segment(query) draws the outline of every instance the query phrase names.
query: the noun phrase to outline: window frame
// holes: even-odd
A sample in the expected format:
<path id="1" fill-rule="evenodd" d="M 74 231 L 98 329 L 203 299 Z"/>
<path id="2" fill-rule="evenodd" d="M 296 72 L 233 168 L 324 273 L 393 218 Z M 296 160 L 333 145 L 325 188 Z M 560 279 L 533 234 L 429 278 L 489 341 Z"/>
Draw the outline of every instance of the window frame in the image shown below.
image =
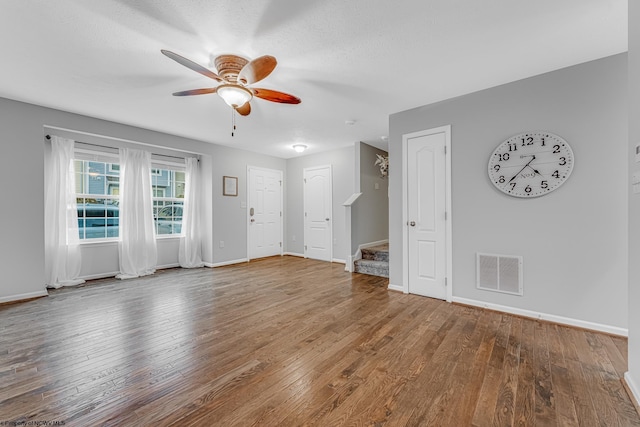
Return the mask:
<path id="1" fill-rule="evenodd" d="M 87 205 L 86 199 L 104 200 L 105 206 L 109 206 L 108 200 L 115 201 L 119 206 L 120 194 L 120 176 L 121 168 L 119 162 L 119 153 L 84 148 L 76 146 L 74 150 L 74 174 L 76 178 L 80 177 L 84 180 L 79 186 L 76 182 L 76 190 L 83 191 L 74 193 L 77 202 L 80 198 L 84 202 L 77 205 Z M 157 212 L 165 206 L 179 204 L 184 213 L 184 208 L 185 164 L 180 162 L 160 160 L 153 156 L 160 156 L 152 154 L 151 170 L 154 231 L 156 239 L 180 238 L 184 235 L 180 226 L 180 233 L 158 233 Z M 88 194 L 91 176 L 88 171 L 90 162 L 101 163 L 105 164 L 104 172 L 96 175 L 104 177 L 104 193 L 108 192 L 114 185 L 110 186 L 107 177 L 118 177 L 117 194 Z M 118 237 L 108 237 L 109 217 L 105 209 L 105 237 L 86 238 L 86 221 L 80 226 L 80 219 L 86 220 L 86 208 L 82 217 L 78 215 L 78 227 L 79 241 L 81 245 L 101 243 L 112 243 L 120 241 L 119 224 L 118 218 Z M 167 171 L 169 177 L 169 184 L 162 186 L 157 186 L 157 180 L 163 176 L 163 171 Z M 170 186 L 173 186 L 173 194 L 180 186 L 182 197 L 177 197 L 166 196 Z M 80 171 L 76 169 L 76 161 L 82 162 L 83 167 Z M 183 180 L 177 180 L 176 175 L 182 173 Z M 161 188 L 163 196 L 154 196 Z M 175 231 L 175 224 L 170 224 L 170 229 Z M 117 150 L 117 147 L 105 147 L 104 148 Z M 182 216 L 173 218 L 179 218 L 181 224 Z"/>

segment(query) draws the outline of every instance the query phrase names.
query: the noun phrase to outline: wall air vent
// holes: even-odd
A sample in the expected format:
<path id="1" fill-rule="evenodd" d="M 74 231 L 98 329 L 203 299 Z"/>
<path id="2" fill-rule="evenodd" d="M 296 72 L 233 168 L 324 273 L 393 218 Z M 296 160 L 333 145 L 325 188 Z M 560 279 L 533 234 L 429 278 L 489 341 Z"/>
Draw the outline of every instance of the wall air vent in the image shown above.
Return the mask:
<path id="1" fill-rule="evenodd" d="M 477 253 L 476 262 L 477 273 L 476 276 L 476 285 L 478 289 L 493 291 L 517 295 L 523 295 L 523 274 L 522 272 L 523 260 L 521 256 L 512 256 L 491 254 Z"/>

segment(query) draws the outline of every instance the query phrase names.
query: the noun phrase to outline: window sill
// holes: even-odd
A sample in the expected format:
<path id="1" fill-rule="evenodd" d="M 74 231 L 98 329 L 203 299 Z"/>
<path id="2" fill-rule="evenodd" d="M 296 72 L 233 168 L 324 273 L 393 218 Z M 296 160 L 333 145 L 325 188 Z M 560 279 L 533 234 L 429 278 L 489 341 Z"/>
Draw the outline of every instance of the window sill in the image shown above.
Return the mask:
<path id="1" fill-rule="evenodd" d="M 158 235 L 156 236 L 156 240 L 172 240 L 181 238 L 183 236 L 179 234 L 169 234 L 165 235 Z"/>
<path id="2" fill-rule="evenodd" d="M 119 241 L 118 239 L 93 239 L 89 240 L 80 240 L 79 244 L 82 246 L 108 246 L 117 245 Z M 156 236 L 156 241 L 169 240 L 177 240 L 184 236 L 173 233 L 172 235 L 162 235 Z"/>
<path id="3" fill-rule="evenodd" d="M 78 243 L 82 246 L 108 246 L 117 245 L 119 240 L 117 239 L 92 239 L 88 240 L 82 240 Z"/>

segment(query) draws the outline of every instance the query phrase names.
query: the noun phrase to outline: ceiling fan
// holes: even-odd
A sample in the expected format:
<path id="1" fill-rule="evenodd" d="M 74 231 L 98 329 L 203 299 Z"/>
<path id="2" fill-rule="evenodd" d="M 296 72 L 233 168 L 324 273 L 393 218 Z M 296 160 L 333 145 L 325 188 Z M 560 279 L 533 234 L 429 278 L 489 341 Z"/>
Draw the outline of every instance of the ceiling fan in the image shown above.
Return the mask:
<path id="1" fill-rule="evenodd" d="M 239 56 L 228 54 L 217 56 L 214 61 L 218 74 L 190 60 L 168 50 L 160 50 L 164 55 L 186 67 L 221 83 L 218 87 L 188 90 L 173 93 L 174 96 L 186 96 L 216 93 L 231 107 L 241 115 L 246 116 L 250 114 L 251 110 L 250 101 L 254 97 L 273 102 L 291 104 L 298 104 L 302 101 L 298 97 L 285 93 L 269 89 L 251 87 L 251 85 L 267 77 L 275 69 L 277 62 L 275 57 L 267 55 L 249 61 Z"/>

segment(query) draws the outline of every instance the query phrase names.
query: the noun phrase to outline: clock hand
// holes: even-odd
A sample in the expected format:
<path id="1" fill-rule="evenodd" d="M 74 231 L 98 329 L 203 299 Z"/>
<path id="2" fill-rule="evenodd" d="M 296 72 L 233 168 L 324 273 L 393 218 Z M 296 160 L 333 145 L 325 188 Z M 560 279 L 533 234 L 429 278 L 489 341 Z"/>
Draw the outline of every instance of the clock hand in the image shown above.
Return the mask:
<path id="1" fill-rule="evenodd" d="M 534 160 L 535 160 L 535 155 L 533 155 L 530 161 L 525 164 L 520 171 L 513 176 L 509 181 L 510 182 L 514 180 L 525 168 L 529 167 L 530 163 Z"/>
<path id="2" fill-rule="evenodd" d="M 539 175 L 543 177 L 544 177 L 538 170 L 533 168 L 534 167 L 528 166 L 531 170 L 533 170 L 534 173 Z"/>

